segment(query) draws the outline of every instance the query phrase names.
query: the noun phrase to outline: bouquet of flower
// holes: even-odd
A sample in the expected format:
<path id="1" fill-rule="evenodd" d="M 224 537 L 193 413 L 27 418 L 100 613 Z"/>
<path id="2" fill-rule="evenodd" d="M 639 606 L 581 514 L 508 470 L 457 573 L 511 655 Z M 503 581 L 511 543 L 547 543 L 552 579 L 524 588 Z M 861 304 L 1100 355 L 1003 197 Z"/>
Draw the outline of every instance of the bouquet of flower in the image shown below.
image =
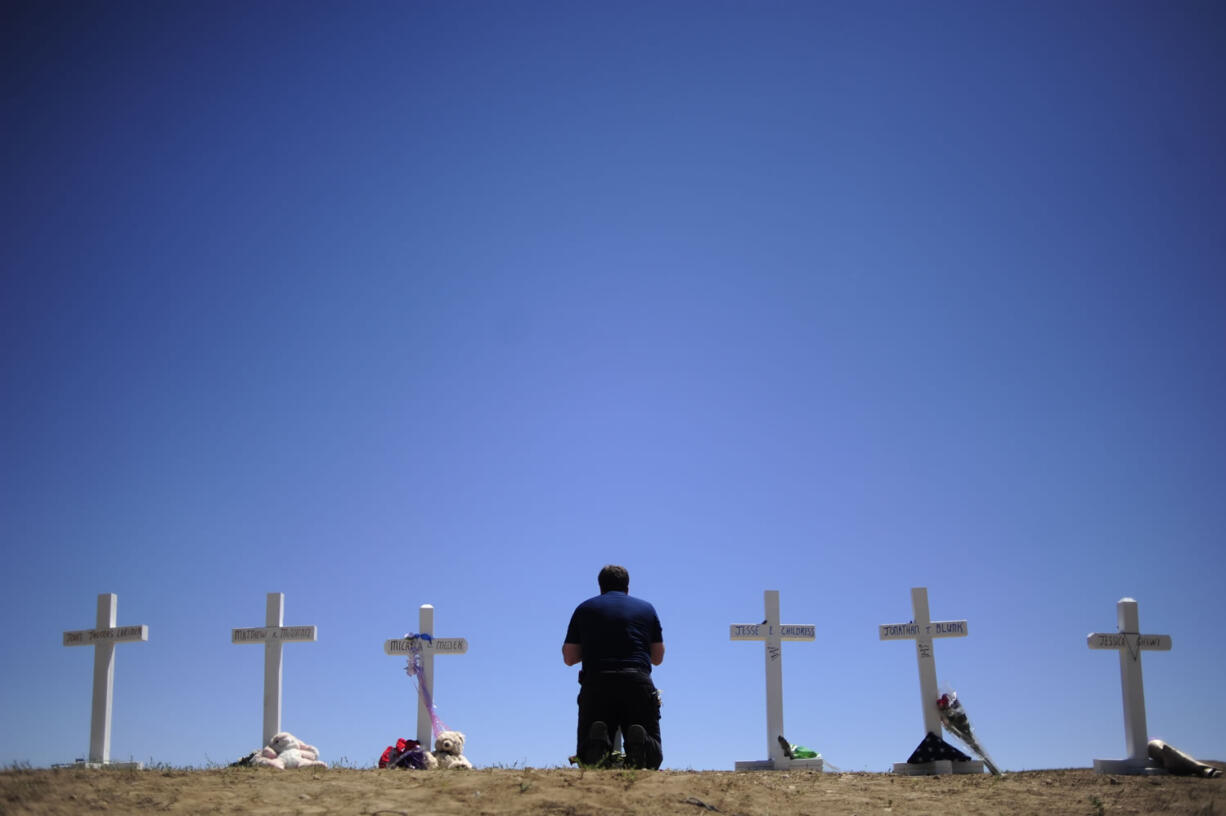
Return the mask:
<path id="1" fill-rule="evenodd" d="M 948 690 L 941 694 L 937 701 L 937 705 L 943 725 L 951 733 L 964 743 L 975 753 L 980 756 L 992 774 L 1000 775 L 999 771 L 985 751 L 978 743 L 964 708 L 953 690 Z"/>

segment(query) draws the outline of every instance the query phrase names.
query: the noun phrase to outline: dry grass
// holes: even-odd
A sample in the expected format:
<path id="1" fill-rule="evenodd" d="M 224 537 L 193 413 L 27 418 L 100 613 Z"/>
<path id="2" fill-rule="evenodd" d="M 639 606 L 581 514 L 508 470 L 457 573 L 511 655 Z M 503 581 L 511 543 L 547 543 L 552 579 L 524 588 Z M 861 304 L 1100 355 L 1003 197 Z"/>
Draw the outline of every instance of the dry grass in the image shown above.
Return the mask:
<path id="1" fill-rule="evenodd" d="M 462 816 L 536 814 L 574 816 L 665 814 L 748 816 L 821 814 L 825 816 L 945 816 L 952 814 L 1004 816 L 1118 816 L 1150 814 L 1226 816 L 1226 779 L 1103 776 L 1081 769 L 1011 773 L 999 778 L 987 776 L 902 777 L 866 773 L 824 774 L 807 771 L 749 773 L 661 771 L 600 771 L 569 769 L 492 769 L 434 772 L 341 769 L 290 771 L 256 768 L 113 770 L 15 768 L 0 774 L 0 816 L 101 813 L 254 814 L 258 816 L 293 814 L 382 814 L 456 814 Z"/>

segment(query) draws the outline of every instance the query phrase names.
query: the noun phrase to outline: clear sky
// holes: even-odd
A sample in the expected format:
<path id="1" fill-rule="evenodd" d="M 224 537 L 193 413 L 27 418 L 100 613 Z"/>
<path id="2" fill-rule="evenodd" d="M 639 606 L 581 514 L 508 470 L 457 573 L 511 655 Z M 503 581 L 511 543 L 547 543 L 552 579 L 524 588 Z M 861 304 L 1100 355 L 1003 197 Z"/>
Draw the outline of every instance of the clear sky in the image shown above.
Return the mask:
<path id="1" fill-rule="evenodd" d="M 364 766 L 416 726 L 413 686 L 381 643 L 416 629 L 419 604 L 436 606 L 436 633 L 468 638 L 468 654 L 437 659 L 436 703 L 477 765 L 561 766 L 574 749 L 576 674 L 559 656 L 567 620 L 606 562 L 621 563 L 662 618 L 665 767 L 719 770 L 767 755 L 762 646 L 729 641 L 728 625 L 761 620 L 764 589 L 780 590 L 785 623 L 816 624 L 816 642 L 784 645 L 786 735 L 843 769 L 881 771 L 906 758 L 923 735 L 913 646 L 877 640 L 877 625 L 910 619 L 910 587 L 928 586 L 933 619 L 968 619 L 969 637 L 936 642 L 938 680 L 958 691 L 985 746 L 1005 769 L 1070 767 L 1125 755 L 1117 658 L 1086 648 L 1086 633 L 1114 630 L 1117 599 L 1138 598 L 1143 632 L 1172 635 L 1174 650 L 1143 657 L 1150 733 L 1203 758 L 1226 758 L 1226 590 L 1226 6 L 1219 2 L 359 2 L 39 2 L 4 2 L 0 27 L 0 274 L 0 616 L 0 763 L 56 764 L 88 752 L 92 650 L 62 647 L 62 631 L 92 627 L 98 593 L 118 593 L 120 624 L 148 624 L 150 642 L 117 647 L 112 757 L 193 766 L 229 762 L 260 745 L 263 662 L 257 648 L 230 644 L 230 628 L 262 625 L 266 592 L 286 592 L 286 623 L 318 625 L 319 642 L 286 646 L 283 725 L 336 760 Z"/>

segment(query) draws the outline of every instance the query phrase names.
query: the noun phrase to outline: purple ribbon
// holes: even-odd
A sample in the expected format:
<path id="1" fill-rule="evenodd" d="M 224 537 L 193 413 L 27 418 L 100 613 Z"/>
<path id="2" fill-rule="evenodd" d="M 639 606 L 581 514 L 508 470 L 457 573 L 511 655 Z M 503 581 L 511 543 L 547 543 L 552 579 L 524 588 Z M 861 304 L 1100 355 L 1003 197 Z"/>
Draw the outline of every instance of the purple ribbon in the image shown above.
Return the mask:
<path id="1" fill-rule="evenodd" d="M 406 664 L 405 672 L 409 677 L 413 678 L 423 704 L 430 717 L 433 737 L 437 737 L 441 731 L 449 730 L 446 725 L 437 714 L 433 701 L 432 694 L 425 680 L 423 661 L 420 644 L 421 641 L 432 642 L 434 638 L 428 634 L 410 634 L 405 634 L 405 639 L 410 641 L 410 651 Z"/>

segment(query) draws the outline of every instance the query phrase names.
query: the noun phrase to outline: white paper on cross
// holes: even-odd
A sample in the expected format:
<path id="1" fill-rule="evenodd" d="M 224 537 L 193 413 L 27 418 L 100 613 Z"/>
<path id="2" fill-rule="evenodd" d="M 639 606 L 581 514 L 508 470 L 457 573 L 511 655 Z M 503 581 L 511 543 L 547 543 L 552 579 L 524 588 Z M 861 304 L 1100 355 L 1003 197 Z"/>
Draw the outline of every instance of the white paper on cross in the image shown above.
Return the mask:
<path id="1" fill-rule="evenodd" d="M 967 621 L 930 621 L 927 587 L 915 587 L 911 591 L 914 618 L 910 623 L 879 625 L 879 640 L 915 640 L 924 727 L 926 732 L 941 736 L 942 728 L 938 706 L 937 679 L 932 642 L 934 638 L 965 637 L 968 633 Z"/>
<path id="2" fill-rule="evenodd" d="M 779 770 L 798 763 L 786 757 L 779 739 L 783 735 L 782 654 L 781 642 L 785 640 L 802 641 L 815 641 L 815 625 L 780 624 L 780 612 L 779 591 L 767 589 L 764 594 L 765 620 L 759 624 L 730 624 L 730 641 L 764 641 L 766 684 L 766 722 L 768 758 L 765 763 L 737 763 L 742 768 L 768 766 Z"/>
<path id="3" fill-rule="evenodd" d="M 114 647 L 116 643 L 133 642 L 148 642 L 148 629 L 146 625 L 117 627 L 117 595 L 105 592 L 97 597 L 96 629 L 67 631 L 63 633 L 63 646 L 95 646 L 94 663 L 89 762 L 109 764 L 114 674 Z"/>
<path id="4" fill-rule="evenodd" d="M 282 695 L 282 644 L 289 642 L 315 642 L 317 638 L 316 626 L 284 626 L 284 593 L 268 593 L 266 600 L 266 623 L 265 627 L 232 629 L 232 643 L 243 644 L 263 644 L 265 648 L 265 659 L 262 745 L 268 745 L 274 735 L 281 731 Z"/>
<path id="5" fill-rule="evenodd" d="M 1116 650 L 1119 654 L 1126 746 L 1130 755 L 1123 761 L 1095 760 L 1095 769 L 1101 772 L 1119 772 L 1127 767 L 1144 768 L 1149 764 L 1147 750 L 1148 739 L 1140 652 L 1146 650 L 1169 651 L 1172 646 L 1170 635 L 1140 635 L 1138 604 L 1133 598 L 1123 598 L 1117 602 L 1117 633 L 1092 633 L 1087 636 L 1087 646 L 1092 649 Z"/>
<path id="6" fill-rule="evenodd" d="M 408 657 L 415 651 L 419 651 L 421 656 L 421 676 L 418 680 L 432 697 L 435 692 L 433 678 L 433 659 L 435 655 L 452 654 L 463 654 L 467 652 L 468 644 L 465 638 L 441 638 L 433 636 L 434 610 L 433 605 L 425 604 L 420 607 L 417 637 L 389 639 L 384 644 L 385 653 L 392 656 Z M 433 745 L 431 712 L 427 708 L 424 695 L 419 694 L 416 740 L 427 750 L 431 750 Z"/>

